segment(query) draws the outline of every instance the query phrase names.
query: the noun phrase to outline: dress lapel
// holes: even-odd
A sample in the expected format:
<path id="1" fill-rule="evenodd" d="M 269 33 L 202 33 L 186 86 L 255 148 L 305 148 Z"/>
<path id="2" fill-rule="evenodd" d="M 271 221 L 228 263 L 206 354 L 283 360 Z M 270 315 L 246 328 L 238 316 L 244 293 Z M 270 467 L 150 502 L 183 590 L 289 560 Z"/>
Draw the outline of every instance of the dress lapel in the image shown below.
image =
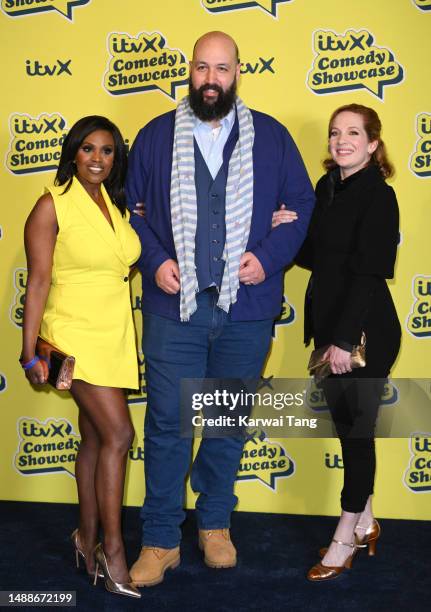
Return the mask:
<path id="1" fill-rule="evenodd" d="M 70 194 L 73 199 L 75 204 L 90 225 L 109 246 L 122 263 L 127 266 L 127 261 L 121 243 L 121 231 L 119 215 L 121 214 L 118 210 L 112 203 L 104 186 L 101 186 L 103 196 L 109 212 L 114 229 L 114 231 L 100 209 L 76 178 L 74 179 L 70 189 Z"/>

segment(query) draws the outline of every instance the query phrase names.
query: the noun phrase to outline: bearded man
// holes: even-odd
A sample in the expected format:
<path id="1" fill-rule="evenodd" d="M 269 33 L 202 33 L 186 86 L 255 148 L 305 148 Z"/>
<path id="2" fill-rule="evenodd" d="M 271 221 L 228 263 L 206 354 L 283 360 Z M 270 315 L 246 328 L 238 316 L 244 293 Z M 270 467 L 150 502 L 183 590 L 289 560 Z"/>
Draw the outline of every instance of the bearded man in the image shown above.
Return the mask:
<path id="1" fill-rule="evenodd" d="M 268 115 L 247 108 L 235 92 L 240 69 L 237 44 L 223 32 L 209 32 L 196 41 L 190 66 L 189 95 L 180 102 L 177 109 L 154 119 L 139 132 L 130 153 L 126 191 L 130 210 L 140 213 L 145 202 L 145 215 L 133 214 L 130 220 L 142 241 L 142 254 L 138 264 L 142 273 L 144 326 L 143 351 L 145 356 L 147 403 L 144 444 L 146 495 L 141 514 L 143 525 L 142 552 L 129 573 L 137 586 L 150 586 L 163 581 L 165 570 L 179 565 L 185 481 L 190 466 L 192 440 L 180 436 L 180 384 L 182 378 L 259 379 L 270 346 L 274 318 L 281 314 L 284 268 L 291 262 L 303 242 L 314 203 L 312 187 L 298 150 L 285 127 Z M 234 567 L 238 556 L 229 535 L 230 518 L 238 500 L 233 490 L 245 440 L 240 437 L 203 438 L 191 470 L 191 487 L 198 495 L 196 506 L 199 541 L 207 566 L 218 568 Z M 282 203 L 297 214 L 297 220 L 271 229 L 272 214 Z"/>

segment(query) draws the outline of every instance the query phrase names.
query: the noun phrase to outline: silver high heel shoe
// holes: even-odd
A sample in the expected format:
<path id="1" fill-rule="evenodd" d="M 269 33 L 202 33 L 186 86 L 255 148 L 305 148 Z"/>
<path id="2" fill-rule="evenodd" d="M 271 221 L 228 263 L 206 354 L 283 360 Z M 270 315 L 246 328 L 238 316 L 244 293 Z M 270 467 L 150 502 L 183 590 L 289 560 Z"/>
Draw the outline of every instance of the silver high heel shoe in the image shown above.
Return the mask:
<path id="1" fill-rule="evenodd" d="M 137 588 L 131 583 L 123 583 L 115 582 L 111 577 L 107 563 L 107 561 L 101 542 L 94 548 L 94 553 L 96 560 L 96 571 L 94 579 L 94 586 L 97 582 L 99 566 L 103 569 L 104 575 L 105 588 L 111 593 L 137 598 L 141 598 L 141 594 Z"/>
<path id="2" fill-rule="evenodd" d="M 80 566 L 80 558 L 82 558 L 85 566 L 86 562 L 86 558 L 84 553 L 79 546 L 79 531 L 77 527 L 72 533 L 70 537 L 75 551 L 76 566 L 79 570 Z M 103 570 L 99 569 L 98 572 L 98 577 L 104 578 Z M 94 573 L 89 573 L 90 577 L 94 577 Z"/>

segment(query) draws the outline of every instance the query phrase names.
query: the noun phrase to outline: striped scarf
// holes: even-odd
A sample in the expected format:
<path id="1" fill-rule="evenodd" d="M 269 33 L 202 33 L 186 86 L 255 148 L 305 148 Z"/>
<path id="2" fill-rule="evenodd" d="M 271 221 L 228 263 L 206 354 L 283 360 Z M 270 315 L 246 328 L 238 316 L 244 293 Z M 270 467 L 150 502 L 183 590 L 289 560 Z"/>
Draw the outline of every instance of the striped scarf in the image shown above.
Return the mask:
<path id="1" fill-rule="evenodd" d="M 188 96 L 181 100 L 176 111 L 171 178 L 171 213 L 174 243 L 180 272 L 180 321 L 188 321 L 197 308 L 195 295 L 199 291 L 195 265 L 195 239 L 197 223 L 197 201 L 195 181 L 194 137 L 193 133 L 195 116 L 189 105 Z M 236 302 L 239 285 L 239 270 L 240 260 L 245 251 L 249 235 L 253 205 L 253 164 L 252 151 L 254 140 L 254 127 L 251 112 L 237 96 L 236 105 L 239 127 L 239 137 L 229 162 L 228 175 L 226 187 L 226 204 L 225 215 L 226 239 L 223 254 L 225 265 L 217 306 L 228 312 L 231 305 Z"/>

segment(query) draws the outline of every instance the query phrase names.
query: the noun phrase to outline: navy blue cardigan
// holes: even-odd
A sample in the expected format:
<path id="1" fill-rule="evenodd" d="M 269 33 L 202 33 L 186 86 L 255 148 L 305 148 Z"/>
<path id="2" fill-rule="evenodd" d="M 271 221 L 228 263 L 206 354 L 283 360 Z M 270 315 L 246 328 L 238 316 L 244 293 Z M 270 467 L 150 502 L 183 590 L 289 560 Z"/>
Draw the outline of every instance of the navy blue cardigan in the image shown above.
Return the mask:
<path id="1" fill-rule="evenodd" d="M 232 320 L 242 321 L 274 318 L 279 315 L 282 303 L 284 268 L 292 262 L 305 237 L 315 199 L 312 187 L 301 157 L 293 140 L 284 126 L 268 115 L 252 110 L 255 133 L 253 152 L 254 168 L 254 192 L 253 211 L 249 238 L 246 250 L 252 252 L 262 264 L 266 277 L 262 283 L 252 286 L 241 284 L 237 296 L 237 301 L 231 308 Z M 143 298 L 142 303 L 143 312 L 179 320 L 179 295 L 169 295 L 159 289 L 154 280 L 155 272 L 166 259 L 176 259 L 170 212 L 170 184 L 174 130 L 175 110 L 152 119 L 138 134 L 129 155 L 129 168 L 126 186 L 128 206 L 132 211 L 136 202 L 145 202 L 146 218 L 131 214 L 131 223 L 141 239 L 142 253 L 137 265 L 142 273 Z M 272 230 L 271 226 L 272 214 L 282 203 L 299 214 L 295 223 L 283 224 Z M 224 165 L 227 173 L 229 160 L 238 137 L 238 121 L 236 120 L 223 152 Z"/>

